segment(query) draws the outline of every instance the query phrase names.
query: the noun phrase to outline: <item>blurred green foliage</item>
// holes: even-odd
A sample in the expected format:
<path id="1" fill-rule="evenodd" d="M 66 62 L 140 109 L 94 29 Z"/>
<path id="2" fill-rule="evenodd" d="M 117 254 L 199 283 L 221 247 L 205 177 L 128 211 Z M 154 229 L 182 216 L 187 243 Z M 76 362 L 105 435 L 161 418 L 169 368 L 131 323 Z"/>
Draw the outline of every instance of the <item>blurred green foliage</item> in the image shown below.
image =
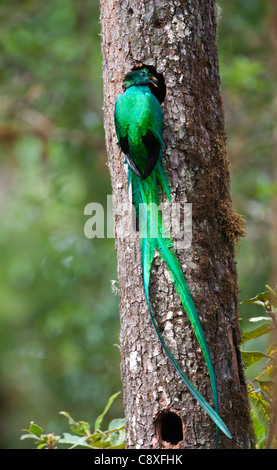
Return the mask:
<path id="1" fill-rule="evenodd" d="M 106 163 L 102 117 L 102 80 L 98 2 L 65 0 L 42 2 L 31 0 L 2 1 L 0 7 L 1 90 L 0 109 L 0 150 L 1 154 L 0 193 L 1 220 L 0 243 L 1 260 L 0 277 L 0 448 L 27 446 L 18 440 L 22 429 L 32 419 L 59 430 L 61 420 L 55 416 L 62 409 L 67 409 L 73 414 L 93 421 L 114 391 L 120 389 L 120 351 L 114 344 L 119 342 L 118 298 L 111 291 L 111 280 L 116 278 L 116 258 L 113 239 L 87 239 L 83 231 L 85 220 L 84 206 L 93 201 L 106 205 L 106 195 L 111 193 L 109 175 Z M 121 400 L 117 400 L 111 412 L 114 417 L 123 415 Z"/>
<path id="2" fill-rule="evenodd" d="M 230 3 L 226 0 L 218 0 L 221 11 L 218 28 L 218 43 L 221 79 L 226 119 L 228 152 L 231 163 L 232 187 L 232 195 L 236 208 L 247 220 L 247 237 L 241 241 L 238 257 L 240 300 L 256 295 L 268 283 L 276 283 L 272 276 L 276 268 L 277 259 L 273 252 L 274 244 L 274 227 L 277 215 L 273 208 L 273 199 L 277 197 L 276 174 L 276 110 L 277 84 L 276 51 L 273 40 L 277 33 L 277 25 L 272 19 L 275 2 L 270 0 L 234 0 Z M 259 311 L 258 307 L 253 306 L 253 310 L 250 314 L 246 306 L 241 306 L 241 312 L 251 316 Z M 243 327 L 247 327 L 244 321 Z"/>
<path id="3" fill-rule="evenodd" d="M 248 382 L 254 427 L 259 449 L 268 444 L 267 435 L 270 428 L 271 411 L 265 421 L 265 411 L 274 395 L 274 390 L 267 391 L 265 396 L 263 377 L 269 380 L 268 376 L 275 359 L 271 350 L 271 343 L 277 339 L 267 329 L 271 316 L 265 316 L 263 307 L 257 301 L 241 302 L 250 297 L 255 299 L 258 292 L 261 292 L 268 283 L 276 287 L 277 277 L 277 266 L 276 239 L 277 217 L 276 125 L 277 71 L 276 61 L 277 53 L 277 9 L 275 0 L 235 0 L 231 2 L 218 0 L 221 11 L 218 30 L 218 40 L 220 71 L 226 118 L 228 152 L 231 163 L 232 189 L 232 197 L 238 212 L 243 215 L 247 223 L 247 237 L 241 241 L 237 255 L 238 267 L 241 328 L 244 333 L 241 346 L 246 375 Z M 256 336 L 254 331 L 260 331 L 264 333 Z M 268 359 L 271 352 L 273 359 Z M 246 343 L 245 336 L 249 332 Z"/>
<path id="4" fill-rule="evenodd" d="M 245 305 L 251 305 L 256 304 L 263 308 L 264 315 L 261 317 L 256 317 L 249 319 L 255 323 L 263 320 L 263 324 L 243 333 L 241 344 L 241 354 L 246 370 L 253 365 L 262 361 L 264 364 L 258 376 L 248 380 L 248 389 L 251 408 L 252 419 L 256 438 L 256 448 L 263 449 L 277 448 L 276 419 L 276 405 L 277 401 L 276 396 L 276 369 L 277 347 L 277 291 L 266 285 L 267 290 L 258 294 L 254 297 L 242 302 Z M 249 341 L 263 336 L 267 335 L 267 343 L 269 346 L 265 352 L 257 351 L 244 351 L 244 345 Z"/>
<path id="5" fill-rule="evenodd" d="M 231 168 L 233 201 L 238 211 L 245 217 L 247 224 L 247 237 L 241 241 L 237 257 L 239 278 L 240 300 L 252 297 L 262 290 L 267 283 L 275 285 L 277 270 L 276 235 L 277 217 L 275 204 L 277 200 L 276 167 L 276 104 L 277 90 L 276 45 L 273 38 L 277 36 L 277 25 L 273 18 L 276 13 L 275 2 L 270 0 L 235 0 L 231 2 L 218 0 L 221 11 L 218 28 L 218 42 L 220 69 L 228 139 L 227 144 Z M 260 307 L 255 305 L 240 305 L 241 325 L 243 330 L 253 328 L 247 319 L 260 314 Z M 249 348 L 266 348 L 266 339 L 262 338 L 253 343 L 249 342 Z M 255 366 L 246 372 L 251 376 L 257 376 L 257 370 Z"/>
<path id="6" fill-rule="evenodd" d="M 0 4 L 0 206 L 1 212 L 0 251 L 0 448 L 26 447 L 28 441 L 19 441 L 21 431 L 31 419 L 42 424 L 46 431 L 53 429 L 58 433 L 63 424 L 56 415 L 64 408 L 72 415 L 93 423 L 112 394 L 120 388 L 120 355 L 117 347 L 119 331 L 118 298 L 111 290 L 111 281 L 116 279 L 116 258 L 113 239 L 87 239 L 84 235 L 84 207 L 90 202 L 106 203 L 106 195 L 111 193 L 109 174 L 106 164 L 102 118 L 102 78 L 100 41 L 99 6 L 97 0 L 65 0 L 41 2 L 37 0 L 2 0 Z M 273 222 L 277 216 L 272 210 L 272 200 L 276 198 L 274 138 L 276 134 L 276 73 L 270 23 L 272 2 L 260 0 L 218 0 L 222 10 L 218 30 L 220 69 L 228 135 L 228 148 L 231 165 L 233 198 L 238 211 L 246 217 L 248 234 L 238 253 L 239 283 L 242 301 L 261 291 L 266 283 L 274 284 L 272 277 L 277 261 L 273 251 Z M 250 329 L 247 318 L 261 314 L 256 305 L 241 305 L 242 329 Z M 118 399 L 110 410 L 110 419 L 124 415 Z"/>

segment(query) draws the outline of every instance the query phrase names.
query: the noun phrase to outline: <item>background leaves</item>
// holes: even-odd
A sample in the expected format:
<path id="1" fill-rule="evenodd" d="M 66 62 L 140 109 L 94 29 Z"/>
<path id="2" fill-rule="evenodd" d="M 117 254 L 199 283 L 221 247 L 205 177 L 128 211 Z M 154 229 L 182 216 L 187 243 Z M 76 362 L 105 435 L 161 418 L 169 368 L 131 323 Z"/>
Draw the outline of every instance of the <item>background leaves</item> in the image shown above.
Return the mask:
<path id="1" fill-rule="evenodd" d="M 0 243 L 1 260 L 0 273 L 0 448 L 27 446 L 29 441 L 19 441 L 20 431 L 30 419 L 59 429 L 60 425 L 57 414 L 60 409 L 68 409 L 74 415 L 93 421 L 112 393 L 121 388 L 120 375 L 120 352 L 113 344 L 118 342 L 119 331 L 118 298 L 111 291 L 111 279 L 116 279 L 116 259 L 113 239 L 87 239 L 83 231 L 85 222 L 84 207 L 91 202 L 100 202 L 105 208 L 107 195 L 111 193 L 104 143 L 102 120 L 102 80 L 98 2 L 65 0 L 44 2 L 22 0 L 0 2 L 0 65 L 1 81 L 0 118 L 0 196 L 1 222 Z M 123 415 L 121 400 L 117 400 L 111 412 L 111 418 Z"/>
<path id="2" fill-rule="evenodd" d="M 258 294 L 254 297 L 241 303 L 251 305 L 256 304 L 262 306 L 270 317 L 262 317 L 263 324 L 244 334 L 241 344 L 242 349 L 241 354 L 247 374 L 248 368 L 266 358 L 266 360 L 260 373 L 254 378 L 248 381 L 249 397 L 256 436 L 258 448 L 276 448 L 277 440 L 276 417 L 276 400 L 277 382 L 276 378 L 277 342 L 277 327 L 276 323 L 277 307 L 277 291 L 273 290 L 270 286 L 266 286 L 268 290 Z M 265 353 L 258 351 L 244 351 L 243 349 L 246 343 L 263 335 L 267 335 L 267 343 L 270 345 Z"/>

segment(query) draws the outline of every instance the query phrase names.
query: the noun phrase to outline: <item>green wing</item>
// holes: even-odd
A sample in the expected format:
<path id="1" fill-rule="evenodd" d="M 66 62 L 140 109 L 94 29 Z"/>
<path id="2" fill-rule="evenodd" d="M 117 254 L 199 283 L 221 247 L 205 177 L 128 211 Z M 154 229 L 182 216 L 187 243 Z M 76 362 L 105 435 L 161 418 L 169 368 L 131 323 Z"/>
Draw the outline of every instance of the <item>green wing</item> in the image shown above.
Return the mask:
<path id="1" fill-rule="evenodd" d="M 128 89 L 124 94 L 119 96 L 115 105 L 115 125 L 118 141 L 126 157 L 128 163 L 132 171 L 142 179 L 147 178 L 153 171 L 161 155 L 161 148 L 164 144 L 162 138 L 162 129 L 163 123 L 161 107 L 158 101 L 148 88 L 136 86 Z"/>

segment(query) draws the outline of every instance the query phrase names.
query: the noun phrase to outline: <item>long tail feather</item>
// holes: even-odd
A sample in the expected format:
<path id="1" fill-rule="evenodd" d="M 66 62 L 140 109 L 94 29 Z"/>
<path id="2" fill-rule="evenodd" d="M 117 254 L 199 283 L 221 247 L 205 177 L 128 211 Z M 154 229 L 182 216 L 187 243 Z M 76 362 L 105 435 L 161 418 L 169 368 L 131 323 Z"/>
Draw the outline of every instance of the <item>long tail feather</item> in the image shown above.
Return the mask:
<path id="1" fill-rule="evenodd" d="M 169 360 L 193 396 L 216 424 L 216 443 L 218 440 L 218 427 L 230 438 L 232 438 L 231 434 L 219 415 L 218 395 L 215 374 L 210 354 L 198 315 L 183 275 L 182 271 L 175 254 L 171 249 L 173 244 L 171 239 L 163 236 L 163 230 L 161 217 L 157 215 L 157 211 L 151 209 L 151 203 L 159 204 L 159 194 L 157 188 L 156 176 L 154 171 L 147 180 L 141 181 L 136 175 L 131 174 L 130 182 L 132 183 L 133 201 L 138 214 L 139 213 L 141 245 L 142 269 L 145 294 L 151 321 L 162 346 Z M 210 375 L 215 405 L 215 410 L 211 407 L 186 376 L 168 348 L 161 334 L 153 316 L 149 298 L 149 289 L 150 275 L 155 249 L 158 250 L 162 258 L 166 263 L 178 294 L 184 308 L 187 313 L 203 353 L 207 366 Z M 156 174 L 163 187 L 168 189 L 167 180 L 163 178 L 165 174 L 161 172 Z M 158 231 L 155 236 L 151 236 L 153 233 L 153 228 Z M 153 178 L 153 182 L 148 180 Z"/>
<path id="2" fill-rule="evenodd" d="M 165 343 L 163 338 L 156 324 L 152 314 L 150 305 L 149 300 L 146 295 L 148 307 L 149 312 L 151 321 L 156 333 L 167 356 L 173 366 L 188 389 L 192 395 L 202 407 L 215 423 L 217 427 L 221 429 L 225 435 L 231 439 L 232 437 L 227 427 L 220 417 L 217 410 L 215 411 L 193 385 L 189 380 L 173 356 L 171 352 Z M 218 442 L 218 429 L 217 431 L 216 442 L 216 447 Z"/>
<path id="3" fill-rule="evenodd" d="M 191 296 L 182 271 L 174 252 L 170 250 L 172 242 L 170 239 L 162 237 L 162 229 L 159 230 L 160 235 L 157 241 L 157 248 L 160 253 L 162 258 L 166 263 L 170 274 L 179 297 L 191 323 L 197 339 L 204 356 L 210 376 L 216 413 L 219 414 L 218 394 L 214 369 L 210 354 L 204 333 L 199 319 L 198 314 Z M 217 431 L 217 441 L 218 439 L 218 429 Z M 178 367 L 176 370 L 179 372 Z"/>

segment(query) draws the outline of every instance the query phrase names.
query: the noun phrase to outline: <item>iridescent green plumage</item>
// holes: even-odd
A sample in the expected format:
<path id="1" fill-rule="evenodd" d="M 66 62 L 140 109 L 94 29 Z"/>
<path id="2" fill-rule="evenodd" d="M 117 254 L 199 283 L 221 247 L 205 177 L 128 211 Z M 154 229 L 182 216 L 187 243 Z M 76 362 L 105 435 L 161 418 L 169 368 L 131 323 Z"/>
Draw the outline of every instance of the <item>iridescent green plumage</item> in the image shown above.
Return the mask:
<path id="1" fill-rule="evenodd" d="M 209 351 L 199 318 L 176 255 L 172 250 L 173 242 L 165 233 L 160 212 L 155 209 L 161 202 L 160 196 L 159 183 L 170 201 L 171 199 L 169 183 L 162 165 L 162 149 L 164 145 L 162 138 L 163 118 L 161 107 L 159 101 L 151 91 L 150 87 L 158 87 L 158 80 L 146 69 L 140 69 L 127 74 L 125 78 L 126 91 L 117 98 L 115 109 L 115 125 L 118 142 L 126 157 L 129 169 L 128 176 L 128 183 L 132 190 L 132 199 L 139 221 L 142 271 L 145 295 L 152 324 L 166 354 L 181 378 L 192 394 L 216 424 L 218 437 L 218 427 L 231 439 L 231 434 L 219 416 L 218 395 L 214 370 Z M 150 272 L 156 249 L 160 253 L 161 257 L 165 261 L 177 292 L 193 327 L 195 334 L 203 352 L 211 380 L 215 406 L 215 411 L 192 384 L 186 376 L 168 348 L 159 330 L 153 315 L 149 293 Z"/>

